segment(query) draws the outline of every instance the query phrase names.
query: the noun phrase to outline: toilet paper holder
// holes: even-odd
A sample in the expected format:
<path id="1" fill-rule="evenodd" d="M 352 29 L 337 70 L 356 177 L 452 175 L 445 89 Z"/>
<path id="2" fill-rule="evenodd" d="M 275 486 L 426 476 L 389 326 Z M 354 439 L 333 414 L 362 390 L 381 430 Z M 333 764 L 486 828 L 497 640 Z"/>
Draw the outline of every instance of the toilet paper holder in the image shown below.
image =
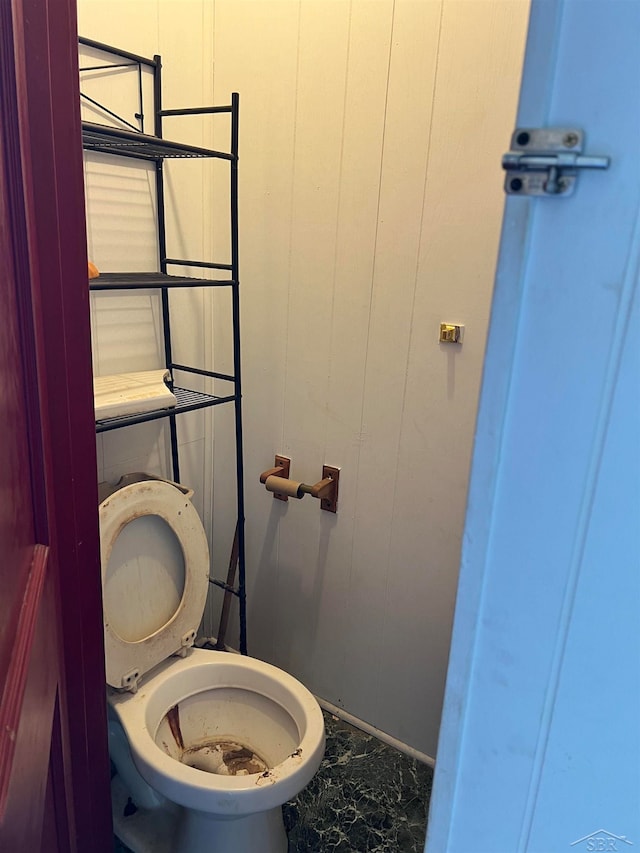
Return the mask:
<path id="1" fill-rule="evenodd" d="M 265 485 L 267 490 L 273 493 L 274 499 L 285 501 L 290 497 L 302 499 L 306 493 L 320 500 L 321 509 L 333 513 L 337 512 L 339 474 L 341 469 L 333 466 L 323 465 L 322 472 L 322 479 L 315 484 L 311 485 L 295 481 L 289 479 L 291 460 L 287 457 L 276 455 L 274 467 L 265 471 L 260 474 L 260 482 Z"/>

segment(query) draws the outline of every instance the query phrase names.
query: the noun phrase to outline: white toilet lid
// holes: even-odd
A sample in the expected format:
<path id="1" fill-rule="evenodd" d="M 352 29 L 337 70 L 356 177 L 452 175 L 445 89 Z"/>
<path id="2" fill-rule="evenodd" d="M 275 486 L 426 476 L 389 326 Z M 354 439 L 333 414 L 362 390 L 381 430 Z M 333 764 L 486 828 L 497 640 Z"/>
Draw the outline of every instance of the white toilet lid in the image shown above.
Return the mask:
<path id="1" fill-rule="evenodd" d="M 139 678 L 162 661 L 192 644 L 205 607 L 209 574 L 209 551 L 206 536 L 197 512 L 188 497 L 168 482 L 149 480 L 123 487 L 108 497 L 99 507 L 106 670 L 106 683 L 117 688 L 136 689 Z"/>

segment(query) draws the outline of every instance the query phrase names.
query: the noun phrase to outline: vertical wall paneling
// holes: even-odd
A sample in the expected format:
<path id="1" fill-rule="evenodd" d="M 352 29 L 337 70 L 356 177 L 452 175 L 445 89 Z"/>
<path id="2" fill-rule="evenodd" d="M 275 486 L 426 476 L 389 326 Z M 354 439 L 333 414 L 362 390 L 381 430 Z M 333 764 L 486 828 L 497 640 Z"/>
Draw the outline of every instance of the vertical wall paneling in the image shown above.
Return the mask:
<path id="1" fill-rule="evenodd" d="M 227 99 L 231 90 L 240 92 L 240 260 L 245 448 L 245 489 L 247 508 L 247 542 L 248 640 L 250 653 L 273 659 L 273 642 L 280 632 L 274 629 L 274 603 L 278 598 L 278 533 L 285 504 L 265 498 L 264 487 L 258 483 L 259 472 L 272 465 L 274 452 L 283 452 L 283 417 L 288 318 L 289 273 L 291 258 L 293 186 L 298 64 L 299 3 L 286 0 L 279 2 L 217 0 L 215 7 L 215 101 Z M 233 485 L 233 460 L 227 455 L 233 426 L 230 415 L 220 407 L 215 414 L 214 563 L 224 568 L 229 558 L 235 513 Z M 214 316 L 215 355 L 219 370 L 231 356 L 226 317 L 222 304 Z M 210 616 L 212 631 L 216 629 L 222 595 L 216 590 L 211 595 Z M 225 216 L 216 206 L 216 218 Z"/>
<path id="2" fill-rule="evenodd" d="M 228 102 L 232 90 L 240 92 L 240 253 L 247 529 L 248 651 L 291 672 L 322 697 L 420 751 L 434 756 L 445 676 L 475 414 L 503 200 L 500 158 L 512 131 L 528 11 L 528 0 L 208 0 L 120 3 L 80 0 L 81 32 L 91 37 L 163 57 L 166 105 Z M 180 424 L 180 437 L 199 508 L 208 521 L 214 574 L 225 574 L 236 520 L 232 412 L 220 407 Z M 216 165 L 171 164 L 168 182 L 172 251 L 225 260 L 228 255 L 228 178 Z M 177 348 L 220 371 L 232 369 L 228 293 L 179 293 Z M 341 466 L 340 508 L 335 517 L 320 511 L 317 500 L 275 502 L 257 479 L 272 463 L 274 452 L 290 455 L 293 478 L 315 482 L 324 463 Z M 167 119 L 166 131 L 221 148 L 229 146 L 225 122 Z M 439 345 L 436 332 L 442 319 L 466 324 L 463 347 Z M 144 460 L 143 432 L 131 445 L 139 463 L 162 464 L 163 435 L 151 435 L 153 449 Z M 102 445 L 105 472 L 125 466 L 115 437 Z M 202 630 L 215 634 L 222 595 L 213 589 Z M 123 205 L 128 223 L 136 221 L 132 195 Z M 105 236 L 89 227 L 96 248 Z M 97 346 L 100 366 L 109 353 Z"/>
<path id="3" fill-rule="evenodd" d="M 509 139 L 511 115 L 503 105 L 514 107 L 518 89 L 517 69 L 525 34 L 526 20 L 518 3 L 480 3 L 470 2 L 444 3 L 429 141 L 429 150 L 401 429 L 397 458 L 397 478 L 391 536 L 392 565 L 384 605 L 385 618 L 380 663 L 382 679 L 378 723 L 383 730 L 392 726 L 402 741 L 420 729 L 437 732 L 447 663 L 455 582 L 466 497 L 469 462 L 503 202 L 499 161 Z M 436 343 L 440 320 L 466 323 L 465 338 L 462 347 Z M 413 679 L 395 665 L 400 656 Z M 392 566 L 404 566 L 404 583 Z M 473 73 L 461 73 L 462 67 L 473 69 Z"/>
<path id="4" fill-rule="evenodd" d="M 346 644 L 346 676 L 351 694 L 344 700 L 355 715 L 371 722 L 371 710 L 379 704 L 386 674 L 380 668 L 384 640 L 385 600 L 389 584 L 413 582 L 413 568 L 401 567 L 391 549 L 391 529 L 394 494 L 403 485 L 397 482 L 397 462 L 412 317 L 411 313 L 416 274 L 431 111 L 438 52 L 441 9 L 439 3 L 415 4 L 409 1 L 395 3 L 381 167 L 378 214 L 362 408 L 361 447 L 356 475 L 355 520 L 349 601 L 350 628 Z M 406 631 L 404 620 L 400 619 L 394 630 Z"/>
<path id="5" fill-rule="evenodd" d="M 377 233 L 389 62 L 391 48 L 393 2 L 379 3 L 377 15 L 370 14 L 370 3 L 352 2 L 342 121 L 338 202 L 331 302 L 331 327 L 322 333 L 328 357 L 328 377 L 323 433 L 322 461 L 342 466 L 339 524 L 328 515 L 320 514 L 320 538 L 318 552 L 324 558 L 314 566 L 317 615 L 313 640 L 313 648 L 323 650 L 321 655 L 315 654 L 314 678 L 320 695 L 335 697 L 336 705 L 348 702 L 345 683 L 346 669 L 335 664 L 344 660 L 350 644 L 353 614 L 351 607 L 349 566 L 352 558 L 358 464 L 362 441 L 361 424 L 375 246 Z M 310 506 L 312 517 L 318 517 L 317 506 Z"/>
<path id="6" fill-rule="evenodd" d="M 345 3 L 326 4 L 321 1 L 301 3 L 298 54 L 290 260 L 288 274 L 287 327 L 282 452 L 292 457 L 292 477 L 311 483 L 320 479 L 325 450 L 325 424 L 327 415 L 332 309 L 337 232 L 341 162 L 349 39 L 350 5 Z M 310 684 L 316 655 L 316 632 L 321 603 L 326 591 L 323 581 L 331 535 L 338 518 L 321 519 L 316 501 L 289 502 L 279 530 L 278 597 L 273 606 L 276 623 L 289 626 L 289 631 L 279 631 L 274 644 L 275 659 L 286 661 L 286 666 L 300 673 L 305 682 Z"/>

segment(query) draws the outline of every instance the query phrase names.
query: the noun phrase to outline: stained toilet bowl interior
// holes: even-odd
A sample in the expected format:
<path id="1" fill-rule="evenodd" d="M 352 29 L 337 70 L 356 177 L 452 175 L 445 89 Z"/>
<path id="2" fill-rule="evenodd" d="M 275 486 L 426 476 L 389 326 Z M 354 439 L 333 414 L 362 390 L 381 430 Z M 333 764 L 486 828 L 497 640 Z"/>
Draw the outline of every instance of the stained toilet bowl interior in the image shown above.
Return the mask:
<path id="1" fill-rule="evenodd" d="M 293 717 L 280 705 L 268 697 L 243 688 L 223 687 L 206 690 L 192 695 L 171 707 L 161 720 L 155 735 L 155 742 L 159 748 L 176 760 L 206 772 L 228 775 L 247 775 L 263 772 L 280 764 L 297 749 L 300 742 L 300 733 Z"/>

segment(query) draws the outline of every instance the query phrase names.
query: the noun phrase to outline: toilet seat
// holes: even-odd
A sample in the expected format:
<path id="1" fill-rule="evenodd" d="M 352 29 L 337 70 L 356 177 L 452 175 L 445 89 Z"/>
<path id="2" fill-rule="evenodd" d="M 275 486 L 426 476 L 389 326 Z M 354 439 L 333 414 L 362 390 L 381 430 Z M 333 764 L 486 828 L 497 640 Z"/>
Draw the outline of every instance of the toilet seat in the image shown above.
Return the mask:
<path id="1" fill-rule="evenodd" d="M 103 593 L 106 589 L 110 557 L 118 537 L 127 524 L 139 518 L 156 516 L 168 525 L 181 548 L 184 567 L 184 587 L 177 608 L 165 623 L 148 636 L 134 640 L 124 639 L 114 628 L 112 622 L 118 621 L 105 593 L 104 612 L 104 623 L 106 678 L 108 685 L 136 692 L 138 680 L 147 672 L 172 655 L 185 652 L 193 644 L 206 602 L 209 573 L 209 551 L 206 536 L 197 512 L 190 501 L 173 485 L 164 481 L 149 480 L 135 483 L 118 490 L 103 501 L 99 508 Z M 141 587 L 142 580 L 139 572 L 132 572 L 127 580 L 132 591 L 131 600 L 118 600 L 118 607 L 135 607 L 136 593 Z M 144 556 L 146 540 L 140 536 L 140 555 Z"/>

